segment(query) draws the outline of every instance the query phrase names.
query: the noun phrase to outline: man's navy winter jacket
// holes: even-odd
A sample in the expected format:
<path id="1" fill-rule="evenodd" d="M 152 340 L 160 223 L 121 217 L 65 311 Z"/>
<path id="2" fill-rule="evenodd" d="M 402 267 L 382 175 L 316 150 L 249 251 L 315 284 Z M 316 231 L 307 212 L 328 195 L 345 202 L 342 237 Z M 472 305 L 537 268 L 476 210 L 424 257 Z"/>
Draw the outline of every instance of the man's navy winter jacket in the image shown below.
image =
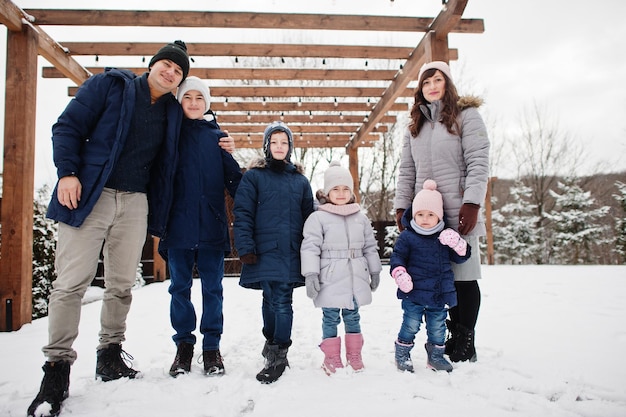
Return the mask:
<path id="1" fill-rule="evenodd" d="M 124 146 L 133 114 L 135 103 L 136 75 L 129 71 L 108 68 L 105 72 L 92 76 L 80 88 L 52 128 L 53 156 L 59 178 L 69 175 L 76 175 L 82 184 L 82 193 L 78 208 L 71 210 L 61 205 L 57 198 L 56 186 L 48 210 L 47 217 L 78 228 L 91 212 L 101 194 L 105 184 Z M 172 197 L 173 178 L 177 157 L 176 153 L 182 118 L 182 109 L 173 95 L 169 94 L 161 99 L 167 100 L 166 106 L 167 128 L 165 139 L 157 158 L 152 165 L 151 180 L 148 193 L 150 211 L 149 220 L 149 231 L 158 237 L 165 231 L 167 216 Z"/>

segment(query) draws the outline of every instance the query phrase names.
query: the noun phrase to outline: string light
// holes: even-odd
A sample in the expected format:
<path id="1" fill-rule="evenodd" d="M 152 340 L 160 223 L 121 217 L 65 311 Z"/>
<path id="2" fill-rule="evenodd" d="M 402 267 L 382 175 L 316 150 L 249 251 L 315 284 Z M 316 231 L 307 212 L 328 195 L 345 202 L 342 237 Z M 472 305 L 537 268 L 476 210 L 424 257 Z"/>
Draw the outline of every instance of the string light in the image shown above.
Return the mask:
<path id="1" fill-rule="evenodd" d="M 311 110 L 309 110 L 309 118 L 312 119 L 313 119 L 313 115 Z"/>
<path id="2" fill-rule="evenodd" d="M 266 97 L 263 97 L 263 100 L 262 105 L 265 106 L 266 106 Z"/>
<path id="3" fill-rule="evenodd" d="M 302 106 L 302 100 L 300 97 L 298 100 L 297 106 L 300 107 Z"/>
<path id="4" fill-rule="evenodd" d="M 338 106 L 338 102 L 336 96 L 334 99 L 334 106 L 337 107 Z"/>
<path id="5" fill-rule="evenodd" d="M 339 116 L 342 121 L 344 118 L 343 114 L 342 113 L 341 111 L 339 115 Z"/>
<path id="6" fill-rule="evenodd" d="M 249 110 L 247 113 L 247 120 L 250 120 L 251 118 L 251 114 Z"/>
<path id="7" fill-rule="evenodd" d="M 224 107 L 227 107 L 228 105 L 228 98 L 225 98 L 224 104 L 223 102 Z"/>

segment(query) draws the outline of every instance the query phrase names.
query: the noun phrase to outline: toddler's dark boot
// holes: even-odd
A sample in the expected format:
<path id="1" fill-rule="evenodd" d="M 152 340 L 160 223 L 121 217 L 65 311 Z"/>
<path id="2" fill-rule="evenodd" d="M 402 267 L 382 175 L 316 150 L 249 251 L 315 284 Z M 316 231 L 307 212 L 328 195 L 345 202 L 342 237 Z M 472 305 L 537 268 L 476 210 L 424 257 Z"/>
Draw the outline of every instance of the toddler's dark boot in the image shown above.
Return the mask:
<path id="1" fill-rule="evenodd" d="M 395 362 L 398 370 L 403 371 L 414 372 L 414 369 L 411 358 L 410 353 L 415 344 L 411 343 L 404 343 L 397 340 L 395 343 Z"/>
<path id="2" fill-rule="evenodd" d="M 225 368 L 223 363 L 223 359 L 221 355 L 219 348 L 218 350 L 207 350 L 203 352 L 204 371 L 205 375 L 214 376 L 222 376 L 225 372 Z"/>
<path id="3" fill-rule="evenodd" d="M 430 368 L 436 371 L 440 371 L 443 370 L 449 372 L 453 371 L 453 367 L 444 357 L 444 346 L 440 345 L 436 345 L 431 343 L 426 343 L 425 348 L 427 352 L 428 357 L 427 364 Z"/>
<path id="4" fill-rule="evenodd" d="M 181 374 L 189 373 L 191 369 L 191 364 L 193 357 L 194 345 L 189 343 L 182 342 L 177 345 L 177 352 L 173 363 L 169 371 L 170 376 L 175 377 Z"/>
<path id="5" fill-rule="evenodd" d="M 452 362 L 461 362 L 466 361 L 475 362 L 477 358 L 474 342 L 475 333 L 473 329 L 470 329 L 460 324 L 456 324 L 458 335 L 455 341 L 454 350 L 449 356 Z"/>
<path id="6" fill-rule="evenodd" d="M 269 384 L 278 380 L 282 375 L 289 364 L 287 359 L 288 347 L 282 348 L 275 344 L 268 344 L 268 349 L 264 367 L 256 376 L 257 380 L 264 384 Z"/>
<path id="7" fill-rule="evenodd" d="M 27 412 L 28 417 L 54 417 L 59 415 L 62 403 L 69 395 L 69 387 L 70 365 L 68 361 L 60 361 L 56 362 L 46 362 L 43 366 L 44 376 L 39 391 L 37 395 L 30 405 Z"/>
<path id="8" fill-rule="evenodd" d="M 127 365 L 126 361 L 132 364 L 130 361 L 132 361 L 133 357 L 122 349 L 121 344 L 111 344 L 97 351 L 96 379 L 100 378 L 104 382 L 115 380 L 125 377 L 130 379 L 139 378 L 141 374 Z"/>

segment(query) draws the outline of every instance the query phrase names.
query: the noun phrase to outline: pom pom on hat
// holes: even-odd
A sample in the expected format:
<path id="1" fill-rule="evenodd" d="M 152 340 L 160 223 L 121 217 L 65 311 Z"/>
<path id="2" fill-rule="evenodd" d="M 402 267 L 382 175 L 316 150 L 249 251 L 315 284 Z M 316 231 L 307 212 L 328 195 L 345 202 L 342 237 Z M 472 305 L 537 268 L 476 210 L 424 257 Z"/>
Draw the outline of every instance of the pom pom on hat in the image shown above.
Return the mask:
<path id="1" fill-rule="evenodd" d="M 177 40 L 172 43 L 169 43 L 161 48 L 151 59 L 148 67 L 151 68 L 154 64 L 160 60 L 167 59 L 175 63 L 181 67 L 183 74 L 182 80 L 186 79 L 189 72 L 190 64 L 186 46 L 184 42 L 180 40 Z"/>
<path id="2" fill-rule="evenodd" d="M 437 190 L 437 185 L 435 181 L 429 179 L 424 182 L 422 190 L 418 192 L 413 201 L 412 206 L 412 218 L 414 218 L 417 212 L 423 210 L 427 210 L 435 213 L 441 221 L 443 218 L 443 202 L 442 195 Z"/>
<path id="3" fill-rule="evenodd" d="M 435 69 L 440 71 L 447 76 L 448 79 L 452 81 L 452 77 L 449 65 L 443 61 L 434 61 L 427 63 L 423 64 L 420 69 L 418 77 L 418 81 L 420 81 L 424 72 L 430 69 Z"/>
<path id="4" fill-rule="evenodd" d="M 324 174 L 324 194 L 328 195 L 331 189 L 337 186 L 343 185 L 344 186 L 348 186 L 351 192 L 353 193 L 353 179 L 348 169 L 342 167 L 339 161 L 332 161 L 327 169 Z"/>
<path id="5" fill-rule="evenodd" d="M 200 92 L 204 98 L 205 102 L 205 114 L 210 108 L 210 101 L 211 99 L 209 87 L 199 78 L 194 76 L 189 76 L 181 83 L 178 89 L 177 96 L 177 100 L 181 103 L 183 97 L 186 92 L 195 90 Z"/>

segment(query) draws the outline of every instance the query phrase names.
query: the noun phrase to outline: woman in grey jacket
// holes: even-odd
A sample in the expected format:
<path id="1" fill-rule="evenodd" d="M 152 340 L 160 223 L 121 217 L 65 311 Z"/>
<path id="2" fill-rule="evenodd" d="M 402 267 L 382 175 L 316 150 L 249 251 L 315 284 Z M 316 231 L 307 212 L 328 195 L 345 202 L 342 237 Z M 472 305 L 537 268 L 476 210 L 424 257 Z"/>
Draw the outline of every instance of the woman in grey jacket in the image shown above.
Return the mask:
<path id="1" fill-rule="evenodd" d="M 449 66 L 440 60 L 423 65 L 419 74 L 419 82 L 415 95 L 415 102 L 410 113 L 411 121 L 404 137 L 402 154 L 394 205 L 398 227 L 402 231 L 401 219 L 405 209 L 410 206 L 412 200 L 426 179 L 435 180 L 443 197 L 446 222 L 446 226 L 457 230 L 472 247 L 478 248 L 478 238 L 485 235 L 486 230 L 484 221 L 479 215 L 480 207 L 486 196 L 488 174 L 489 142 L 485 125 L 477 109 L 483 101 L 474 97 L 460 98 L 453 83 Z M 474 332 L 480 306 L 481 295 L 477 281 L 480 277 L 480 256 L 477 250 L 468 261 L 460 265 L 453 264 L 458 305 L 450 310 L 450 319 L 446 322 L 452 336 L 446 342 L 446 352 L 453 361 L 475 361 Z"/>
<path id="2" fill-rule="evenodd" d="M 314 300 L 315 307 L 321 307 L 323 312 L 322 328 L 323 340 L 320 346 L 325 355 L 322 367 L 328 375 L 335 373 L 337 368 L 343 368 L 341 357 L 341 338 L 337 336 L 337 328 L 343 316 L 346 333 L 345 338 L 347 363 L 355 372 L 363 369 L 361 353 L 363 342 L 360 325 L 359 307 L 372 303 L 372 292 L 378 287 L 381 264 L 377 249 L 377 244 L 370 221 L 355 201 L 353 190 L 353 180 L 349 171 L 334 160 L 324 174 L 324 190 L 318 191 L 317 196 L 320 203 L 319 209 L 307 219 L 304 226 L 301 250 L 301 269 L 305 279 L 307 295 Z"/>

